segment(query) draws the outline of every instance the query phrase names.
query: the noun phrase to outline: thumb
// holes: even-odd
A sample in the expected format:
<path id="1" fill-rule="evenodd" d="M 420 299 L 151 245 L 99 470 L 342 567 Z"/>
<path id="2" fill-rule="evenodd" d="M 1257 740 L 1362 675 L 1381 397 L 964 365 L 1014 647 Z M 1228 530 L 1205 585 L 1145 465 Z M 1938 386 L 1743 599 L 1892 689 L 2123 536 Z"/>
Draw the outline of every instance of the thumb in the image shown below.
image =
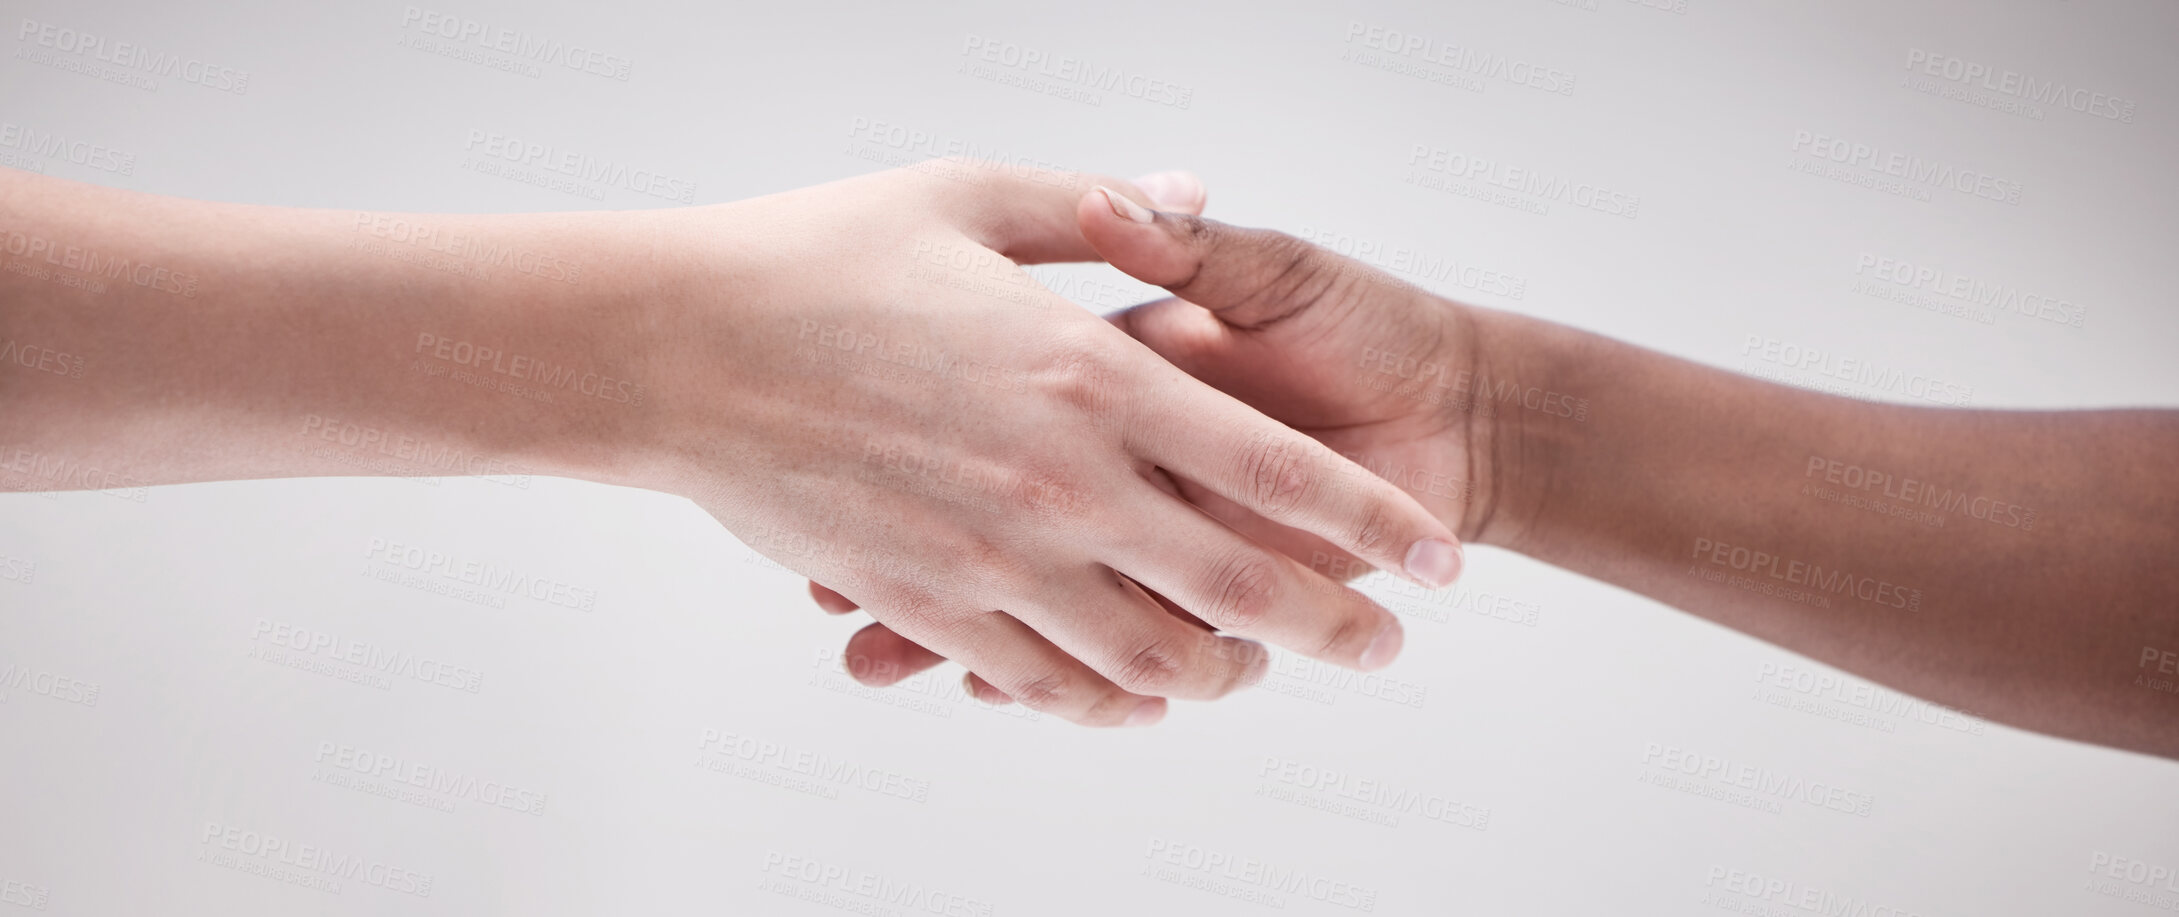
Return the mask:
<path id="1" fill-rule="evenodd" d="M 1081 236 L 1108 263 L 1139 280 L 1162 286 L 1180 298 L 1151 302 L 1112 315 L 1112 322 L 1167 361 L 1216 388 L 1293 423 L 1335 416 L 1356 397 L 1351 363 L 1363 344 L 1381 337 L 1403 338 L 1415 334 L 1422 292 L 1368 266 L 1281 232 L 1232 226 L 1190 214 L 1150 211 L 1123 194 L 1099 187 L 1082 196 L 1075 209 Z"/>
<path id="2" fill-rule="evenodd" d="M 1182 213 L 1199 213 L 1208 197 L 1200 180 L 1186 171 L 1157 172 L 1127 180 L 1109 176 L 1018 167 L 1002 162 L 956 162 L 935 160 L 925 166 L 909 167 L 935 191 L 938 211 L 952 215 L 974 240 L 1021 264 L 1089 261 L 1098 257 L 1081 237 L 1071 208 L 1089 188 L 1106 188 L 1133 204 Z M 954 181 L 934 182 L 930 176 L 952 176 Z M 964 195 L 959 188 L 964 183 L 976 191 Z"/>
<path id="3" fill-rule="evenodd" d="M 1359 290 L 1379 284 L 1391 290 L 1405 286 L 1388 275 L 1282 232 L 1233 226 L 1191 214 L 1149 210 L 1127 195 L 1100 185 L 1081 198 L 1075 211 L 1082 237 L 1108 263 L 1141 281 L 1161 286 L 1179 297 L 1210 311 L 1221 323 L 1241 331 L 1261 331 L 1317 309 L 1344 305 Z"/>

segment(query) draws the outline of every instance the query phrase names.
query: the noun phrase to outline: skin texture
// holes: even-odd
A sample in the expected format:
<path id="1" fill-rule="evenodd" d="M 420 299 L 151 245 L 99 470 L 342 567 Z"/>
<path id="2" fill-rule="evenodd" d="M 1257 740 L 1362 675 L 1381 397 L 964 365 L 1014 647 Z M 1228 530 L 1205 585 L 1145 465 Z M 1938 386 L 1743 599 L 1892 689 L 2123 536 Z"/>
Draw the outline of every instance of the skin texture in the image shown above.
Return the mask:
<path id="1" fill-rule="evenodd" d="M 1149 725 L 1172 698 L 1215 699 L 1263 673 L 1262 638 L 1336 664 L 1380 668 L 1398 652 L 1401 634 L 1392 614 L 1325 574 L 1233 531 L 1176 495 L 1180 486 L 1216 493 L 1423 583 L 1449 583 L 1459 560 L 1449 527 L 1394 486 L 1184 373 L 1123 333 L 1037 285 L 1016 263 L 1091 258 L 1074 210 L 1093 178 L 944 161 L 731 204 L 669 211 L 508 216 L 392 215 L 211 204 L 105 189 L 18 172 L 1 172 L 0 342 L 37 358 L 0 367 L 0 486 L 21 491 L 331 474 L 543 473 L 660 490 L 692 499 L 761 553 L 832 585 L 902 638 L 944 653 L 1024 703 L 1086 725 Z M 1145 179 L 1178 206 L 1201 206 L 1201 187 L 1183 175 Z M 1142 189 L 1105 177 L 1102 181 L 1146 204 Z"/>
<path id="2" fill-rule="evenodd" d="M 2179 487 L 2167 471 L 2179 444 L 2179 412 L 2167 410 L 1985 411 L 1874 404 L 1770 384 L 1539 320 L 1454 303 L 1277 232 L 1235 228 L 1186 214 L 1160 213 L 1145 224 L 1094 192 L 1078 206 L 1083 235 L 1111 264 L 1180 297 L 1136 307 L 1114 322 L 1172 363 L 1406 486 L 1466 541 L 1501 546 L 1597 578 L 1898 689 L 2018 728 L 2167 757 L 2179 757 L 2179 698 L 2169 688 L 2179 661 Z M 1218 496 L 1183 484 L 1184 495 L 1234 527 L 1338 577 L 1368 572 L 1334 545 L 1265 520 Z M 862 669 L 897 679 L 939 659 L 895 635 L 863 634 L 850 645 Z M 843 598 L 812 585 L 826 611 L 847 611 Z"/>

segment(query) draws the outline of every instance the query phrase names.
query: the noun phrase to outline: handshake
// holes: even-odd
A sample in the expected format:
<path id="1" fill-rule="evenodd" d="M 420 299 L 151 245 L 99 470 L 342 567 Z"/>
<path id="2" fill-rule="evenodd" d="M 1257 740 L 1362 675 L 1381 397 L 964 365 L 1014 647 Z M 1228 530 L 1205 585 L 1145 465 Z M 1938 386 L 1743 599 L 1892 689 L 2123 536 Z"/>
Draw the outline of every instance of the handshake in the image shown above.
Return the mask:
<path id="1" fill-rule="evenodd" d="M 756 285 L 738 337 L 793 345 L 730 359 L 753 373 L 732 437 L 691 456 L 688 481 L 743 467 L 747 486 L 704 503 L 755 549 L 814 578 L 810 592 L 827 612 L 868 611 L 877 621 L 850 639 L 850 670 L 867 683 L 889 684 L 950 657 L 967 666 L 970 692 L 1092 725 L 1150 725 L 1164 716 L 1167 698 L 1213 699 L 1260 679 L 1268 661 L 1259 639 L 1338 665 L 1379 670 L 1400 652 L 1403 629 L 1392 614 L 1342 582 L 1376 568 L 1431 588 L 1451 585 L 1463 566 L 1459 533 L 1478 530 L 1472 448 L 1490 439 L 1473 404 L 1478 329 L 1474 313 L 1282 233 L 1226 226 L 1200 217 L 1206 192 L 1190 174 L 1171 172 L 1124 180 L 941 161 L 749 202 L 740 223 L 781 227 L 762 244 L 804 260 Z M 1099 259 L 1174 296 L 1100 319 L 1038 285 L 1019 265 Z"/>
<path id="2" fill-rule="evenodd" d="M 380 215 L 179 201 L 0 169 L 0 247 L 20 257 L 0 279 L 0 363 L 12 362 L 0 418 L 0 488 L 45 491 L 306 475 L 548 474 L 663 491 L 693 500 L 759 552 L 808 577 L 821 607 L 875 617 L 846 648 L 853 675 L 883 685 L 950 658 L 966 666 L 970 691 L 1095 726 L 1155 724 L 1171 699 L 1215 699 L 1263 676 L 1266 641 L 1331 664 L 1378 670 L 1402 650 L 1398 619 L 1344 583 L 1374 569 L 1437 590 L 1461 575 L 1463 543 L 1492 543 L 1627 589 L 1900 690 L 2029 729 L 2179 758 L 2179 706 L 2172 706 L 2179 488 L 2166 470 L 2179 445 L 2179 411 L 1991 411 L 1880 404 L 1772 384 L 1525 316 L 1454 303 L 1287 235 L 1202 219 L 1203 187 L 1181 172 L 1125 180 L 943 160 L 766 197 L 680 209 L 524 215 Z M 1022 265 L 1100 260 L 1173 296 L 1100 319 L 1039 284 Z"/>

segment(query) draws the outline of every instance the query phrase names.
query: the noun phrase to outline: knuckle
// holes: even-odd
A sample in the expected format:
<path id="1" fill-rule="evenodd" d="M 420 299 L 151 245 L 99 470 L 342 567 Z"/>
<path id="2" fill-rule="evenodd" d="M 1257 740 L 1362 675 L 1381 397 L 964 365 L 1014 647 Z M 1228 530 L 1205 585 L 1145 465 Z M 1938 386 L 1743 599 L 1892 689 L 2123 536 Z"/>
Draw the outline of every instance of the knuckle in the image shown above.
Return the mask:
<path id="1" fill-rule="evenodd" d="M 925 549 L 917 556 L 933 560 L 943 558 L 946 585 L 935 585 L 938 575 L 921 566 L 911 571 L 903 571 L 897 579 L 910 583 L 902 587 L 911 595 L 928 595 L 935 600 L 954 599 L 943 606 L 955 617 L 973 617 L 991 609 L 967 607 L 1028 594 L 1036 585 L 1043 569 L 1031 559 L 1032 551 L 1017 532 L 995 528 L 989 531 L 971 529 L 954 533 L 926 533 L 915 536 L 924 540 Z"/>
<path id="2" fill-rule="evenodd" d="M 1340 267 L 1347 263 L 1309 242 L 1282 232 L 1265 230 L 1248 233 L 1245 244 L 1251 249 L 1249 261 L 1256 265 L 1251 285 L 1225 312 L 1253 317 L 1242 326 L 1253 331 L 1278 323 L 1336 292 L 1347 272 Z"/>
<path id="3" fill-rule="evenodd" d="M 936 622 L 945 618 L 945 605 L 935 592 L 914 581 L 887 578 L 873 584 L 873 607 L 882 609 L 889 615 Z"/>
<path id="4" fill-rule="evenodd" d="M 1065 336 L 1037 374 L 1043 389 L 1051 398 L 1088 416 L 1094 421 L 1112 416 L 1119 404 L 1124 387 L 1122 375 L 1116 359 L 1102 342 L 1089 340 L 1086 333 Z"/>
<path id="5" fill-rule="evenodd" d="M 1241 450 L 1242 475 L 1258 512 L 1275 521 L 1291 517 L 1311 495 L 1314 484 L 1311 458 L 1300 445 L 1288 439 L 1261 433 Z"/>
<path id="6" fill-rule="evenodd" d="M 999 590 L 1006 595 L 1017 595 L 1019 588 L 1028 585 L 1032 579 L 1027 560 L 1010 544 L 981 533 L 969 533 L 961 549 L 952 555 L 965 563 L 972 579 Z"/>
<path id="7" fill-rule="evenodd" d="M 1176 229 L 1185 244 L 1195 250 L 1207 250 L 1218 242 L 1218 224 L 1196 215 L 1188 214 L 1171 214 L 1176 224 Z"/>
<path id="8" fill-rule="evenodd" d="M 1283 273 L 1293 273 L 1307 268 L 1314 259 L 1314 254 L 1317 250 L 1314 245 L 1290 234 L 1275 230 L 1262 230 L 1255 240 L 1262 253 L 1263 260 L 1281 269 Z"/>
<path id="9" fill-rule="evenodd" d="M 1231 630 L 1251 627 L 1268 615 L 1274 601 L 1277 573 L 1269 560 L 1251 557 L 1229 561 L 1216 568 L 1209 594 L 1212 598 L 1212 605 L 1203 616 L 1215 626 Z"/>
<path id="10" fill-rule="evenodd" d="M 1393 537 L 1394 520 L 1390 511 L 1381 500 L 1371 499 L 1362 507 L 1349 535 L 1353 553 L 1365 556 L 1382 552 Z"/>
<path id="11" fill-rule="evenodd" d="M 1089 502 L 1085 491 L 1075 477 L 1054 469 L 1031 466 L 1003 473 L 994 484 L 1002 512 L 1014 515 L 1050 518 L 1075 518 L 1083 515 Z"/>
<path id="12" fill-rule="evenodd" d="M 1336 658 L 1343 647 L 1360 646 L 1374 633 L 1374 629 L 1365 629 L 1373 620 L 1372 616 L 1350 612 L 1339 616 L 1336 625 L 1331 628 L 1317 648 L 1315 655 L 1320 658 Z"/>
<path id="13" fill-rule="evenodd" d="M 1170 642 L 1161 638 L 1155 639 L 1129 653 L 1116 669 L 1112 680 L 1120 687 L 1131 692 L 1144 695 L 1161 694 L 1181 680 L 1181 652 Z"/>

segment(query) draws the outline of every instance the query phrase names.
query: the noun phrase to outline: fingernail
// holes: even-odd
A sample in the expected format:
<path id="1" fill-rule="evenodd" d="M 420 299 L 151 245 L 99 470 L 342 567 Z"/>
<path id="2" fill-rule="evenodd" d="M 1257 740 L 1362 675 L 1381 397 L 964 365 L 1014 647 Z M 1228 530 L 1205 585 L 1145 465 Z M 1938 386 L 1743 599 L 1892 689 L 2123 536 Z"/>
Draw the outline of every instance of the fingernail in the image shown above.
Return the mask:
<path id="1" fill-rule="evenodd" d="M 1453 583 L 1458 576 L 1462 566 L 1461 550 L 1456 544 L 1442 539 L 1430 538 L 1415 543 L 1406 555 L 1404 563 L 1406 574 L 1434 588 L 1442 588 Z"/>
<path id="2" fill-rule="evenodd" d="M 1095 190 L 1103 194 L 1116 215 L 1135 223 L 1146 224 L 1153 222 L 1154 216 L 1150 211 L 1123 195 L 1104 186 L 1097 186 Z"/>
<path id="3" fill-rule="evenodd" d="M 1132 179 L 1132 183 L 1162 209 L 1194 211 L 1202 200 L 1205 192 L 1201 180 L 1192 173 L 1181 170 L 1172 170 L 1152 173 Z"/>
<path id="4" fill-rule="evenodd" d="M 1388 665 L 1397 655 L 1403 643 L 1403 632 L 1396 622 L 1388 620 L 1361 655 L 1359 663 L 1363 670 L 1376 670 Z"/>
<path id="5" fill-rule="evenodd" d="M 1124 722 L 1125 727 L 1144 727 L 1152 725 L 1160 721 L 1164 715 L 1165 705 L 1159 700 L 1145 700 L 1129 714 Z"/>

